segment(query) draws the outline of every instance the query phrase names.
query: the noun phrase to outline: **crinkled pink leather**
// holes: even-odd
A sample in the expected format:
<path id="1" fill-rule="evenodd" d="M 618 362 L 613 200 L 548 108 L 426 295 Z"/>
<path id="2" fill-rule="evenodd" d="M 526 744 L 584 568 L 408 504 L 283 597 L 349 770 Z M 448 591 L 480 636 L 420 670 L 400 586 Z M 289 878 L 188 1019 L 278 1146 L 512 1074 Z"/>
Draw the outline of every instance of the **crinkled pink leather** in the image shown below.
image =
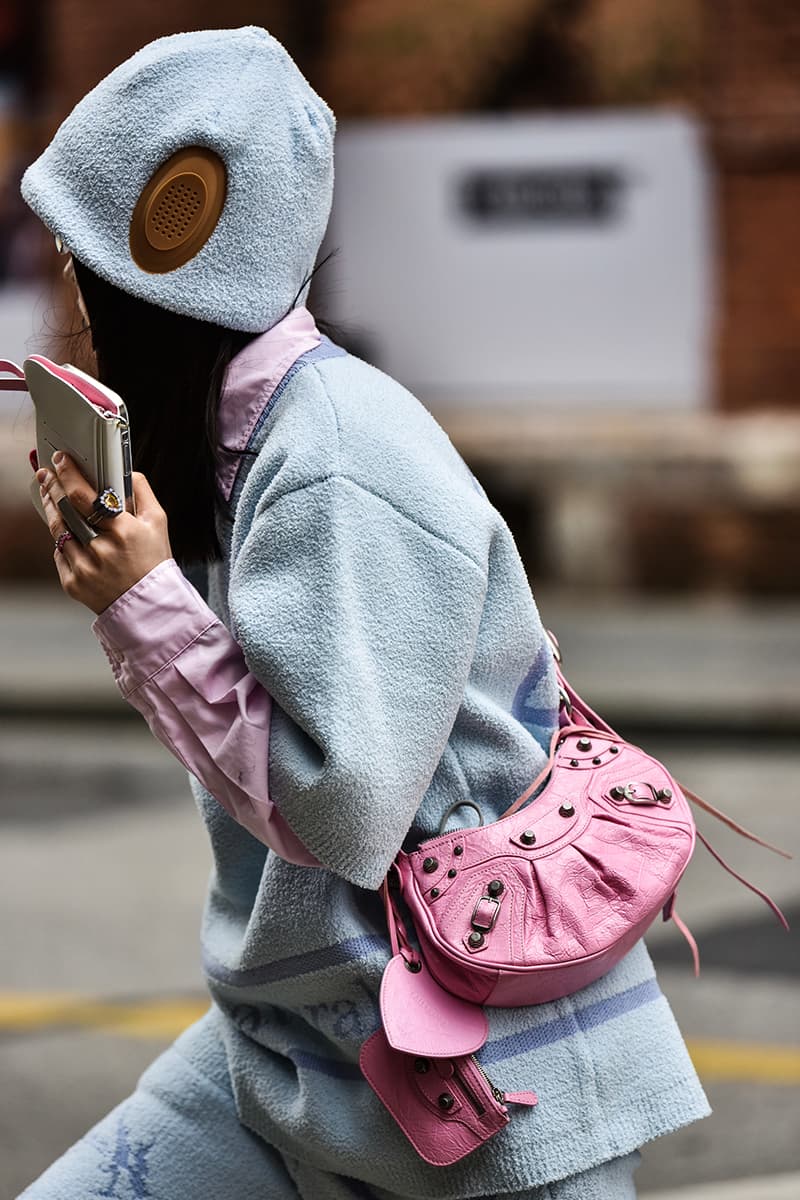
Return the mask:
<path id="1" fill-rule="evenodd" d="M 629 949 L 654 920 L 673 893 L 695 847 L 695 824 L 684 793 L 662 764 L 608 730 L 569 726 L 562 729 L 555 749 L 549 781 L 536 799 L 489 826 L 452 832 L 427 842 L 412 854 L 397 856 L 403 894 L 412 914 L 428 968 L 445 989 L 472 1002 L 502 1007 L 541 1003 L 575 992 L 606 973 Z M 483 943 L 474 948 L 469 937 L 477 928 L 484 931 Z"/>
<path id="2" fill-rule="evenodd" d="M 362 1046 L 359 1060 L 362 1072 L 374 1091 L 423 1159 L 435 1166 L 448 1166 L 469 1154 L 507 1124 L 509 1119 L 506 1107 L 496 1099 L 488 1082 L 469 1057 L 428 1059 L 402 1053 L 391 1047 L 383 1030 L 379 1029 Z M 521 1094 L 521 1103 L 534 1104 L 536 1099 L 532 1093 Z M 442 1097 L 447 1097 L 448 1109 L 442 1106 Z"/>
<path id="3" fill-rule="evenodd" d="M 409 970 L 403 954 L 396 954 L 383 972 L 380 993 L 380 1005 L 383 1027 L 390 1045 L 396 1050 L 423 1056 L 448 1057 L 472 1054 L 484 1044 L 488 1035 L 488 1021 L 482 1009 L 446 991 L 437 983 L 423 963 L 415 962 L 416 970 Z"/>

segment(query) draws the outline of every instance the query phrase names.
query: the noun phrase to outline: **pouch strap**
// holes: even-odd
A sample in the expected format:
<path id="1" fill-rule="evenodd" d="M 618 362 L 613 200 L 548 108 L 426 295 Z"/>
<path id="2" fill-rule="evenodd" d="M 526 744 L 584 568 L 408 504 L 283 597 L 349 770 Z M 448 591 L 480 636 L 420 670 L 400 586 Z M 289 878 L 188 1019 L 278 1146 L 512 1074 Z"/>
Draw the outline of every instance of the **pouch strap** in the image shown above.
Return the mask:
<path id="1" fill-rule="evenodd" d="M 596 713 L 578 694 L 562 674 L 561 670 L 557 667 L 557 672 L 560 688 L 569 701 L 569 709 L 565 705 L 560 718 L 563 724 L 581 724 L 597 731 L 606 733 L 614 737 L 621 736 Z"/>
<path id="2" fill-rule="evenodd" d="M 546 629 L 545 632 L 552 647 L 560 693 L 562 700 L 560 711 L 560 725 L 583 724 L 616 737 L 620 736 L 585 702 L 567 680 L 562 669 L 562 657 L 558 640 L 552 630 Z"/>
<path id="3" fill-rule="evenodd" d="M 419 960 L 419 956 L 410 943 L 405 926 L 398 912 L 388 884 L 388 873 L 381 886 L 381 890 L 384 903 L 392 953 L 393 957 L 400 953 L 412 971 Z M 393 869 L 398 869 L 393 865 Z"/>

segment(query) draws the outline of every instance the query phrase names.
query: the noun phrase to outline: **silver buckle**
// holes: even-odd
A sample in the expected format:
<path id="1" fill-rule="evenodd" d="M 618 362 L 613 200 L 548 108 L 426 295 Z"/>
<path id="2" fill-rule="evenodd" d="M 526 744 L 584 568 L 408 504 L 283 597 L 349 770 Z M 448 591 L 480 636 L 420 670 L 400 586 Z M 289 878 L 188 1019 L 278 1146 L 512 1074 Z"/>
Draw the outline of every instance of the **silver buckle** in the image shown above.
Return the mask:
<path id="1" fill-rule="evenodd" d="M 486 895 L 482 895 L 476 903 L 471 920 L 471 927 L 475 930 L 485 933 L 490 932 L 493 928 L 499 914 L 500 908 L 500 902 L 497 898 Z M 494 906 L 494 910 L 489 924 L 479 924 L 475 918 L 479 907 L 484 900 Z"/>

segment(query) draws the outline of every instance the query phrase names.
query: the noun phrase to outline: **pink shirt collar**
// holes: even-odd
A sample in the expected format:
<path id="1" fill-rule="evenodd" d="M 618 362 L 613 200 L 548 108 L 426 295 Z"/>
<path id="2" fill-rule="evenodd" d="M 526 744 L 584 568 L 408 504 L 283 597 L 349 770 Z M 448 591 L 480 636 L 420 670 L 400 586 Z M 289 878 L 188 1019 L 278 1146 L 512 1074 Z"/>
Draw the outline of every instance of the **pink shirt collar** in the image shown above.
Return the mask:
<path id="1" fill-rule="evenodd" d="M 221 395 L 218 416 L 218 436 L 221 445 L 240 452 L 245 449 L 261 414 L 286 372 L 300 356 L 320 344 L 321 336 L 309 311 L 304 306 L 293 310 L 275 326 L 256 337 L 239 352 L 228 366 Z M 219 486 L 226 499 L 230 498 L 240 460 L 238 456 L 223 455 L 217 477 Z"/>

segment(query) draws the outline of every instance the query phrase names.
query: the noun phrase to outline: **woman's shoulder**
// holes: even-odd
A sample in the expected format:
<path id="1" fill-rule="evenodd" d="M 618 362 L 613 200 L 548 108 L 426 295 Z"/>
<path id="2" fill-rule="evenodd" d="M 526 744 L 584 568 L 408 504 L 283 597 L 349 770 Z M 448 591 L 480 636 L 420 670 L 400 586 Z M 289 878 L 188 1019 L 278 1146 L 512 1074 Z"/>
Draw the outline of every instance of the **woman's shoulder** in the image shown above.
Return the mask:
<path id="1" fill-rule="evenodd" d="M 292 376 L 264 429 L 247 485 L 257 495 L 259 504 L 270 504 L 298 490 L 318 485 L 334 478 L 370 493 L 399 509 L 413 521 L 474 548 L 477 532 L 483 544 L 499 518 L 477 481 L 445 433 L 421 402 L 395 379 L 349 353 L 313 362 Z"/>
<path id="2" fill-rule="evenodd" d="M 335 450 L 342 463 L 369 461 L 373 457 L 381 457 L 389 447 L 415 458 L 433 454 L 457 464 L 460 460 L 446 434 L 420 400 L 399 382 L 376 367 L 352 354 L 341 353 L 320 358 L 310 355 L 304 370 L 294 370 L 275 409 L 275 418 L 269 438 L 281 430 L 304 442 L 325 443 L 326 458 Z"/>

